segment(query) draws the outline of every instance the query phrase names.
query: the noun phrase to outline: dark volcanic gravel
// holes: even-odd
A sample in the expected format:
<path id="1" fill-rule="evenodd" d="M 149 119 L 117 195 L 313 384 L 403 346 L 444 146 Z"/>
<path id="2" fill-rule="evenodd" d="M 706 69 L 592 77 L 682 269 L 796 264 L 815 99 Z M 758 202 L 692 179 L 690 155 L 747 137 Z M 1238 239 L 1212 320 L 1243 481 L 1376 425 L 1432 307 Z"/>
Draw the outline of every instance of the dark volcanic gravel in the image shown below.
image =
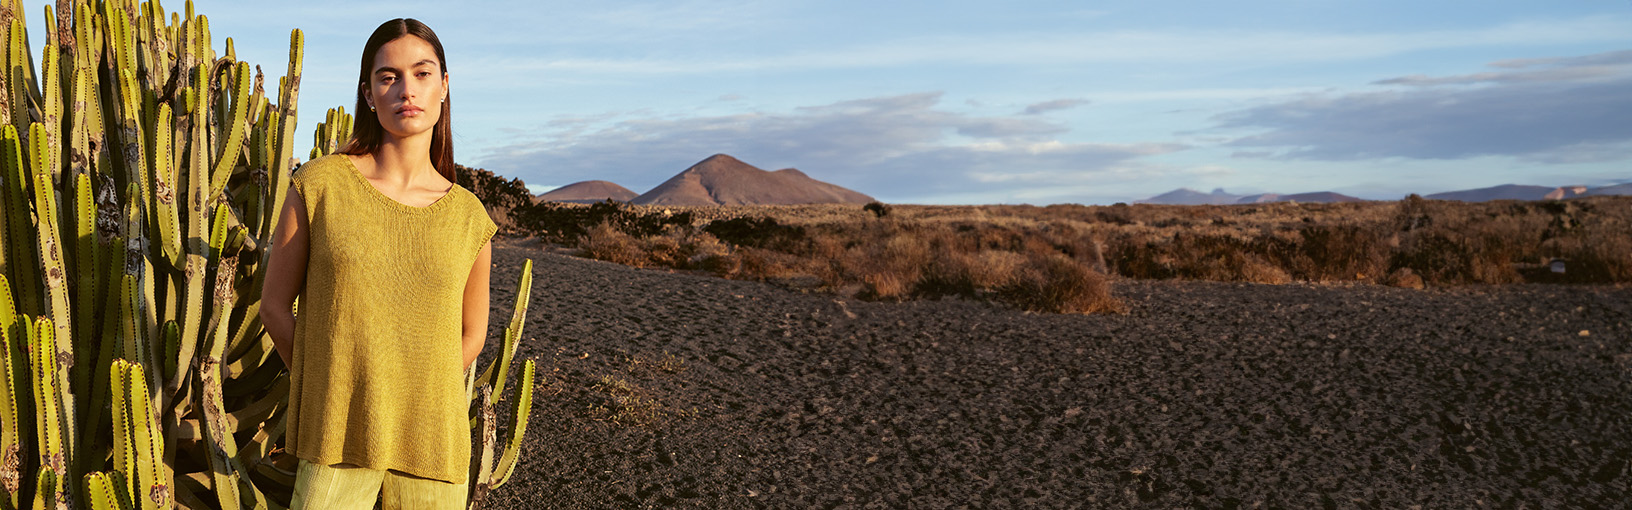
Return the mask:
<path id="1" fill-rule="evenodd" d="M 509 482 L 489 495 L 488 508 L 1381 508 L 1626 508 L 1632 476 L 1632 289 L 1533 285 L 1417 291 L 1371 286 L 1256 285 L 1190 282 L 1119 282 L 1115 291 L 1132 309 L 1126 316 L 1036 315 L 969 301 L 869 303 L 757 283 L 626 267 L 546 253 L 531 242 L 505 241 L 496 246 L 492 328 L 501 331 L 513 304 L 513 287 L 523 258 L 534 259 L 532 304 L 518 357 L 537 359 L 540 377 L 521 462 Z M 591 409 L 612 404 L 600 377 L 616 377 L 639 387 L 656 417 L 641 424 Z M 666 351 L 685 367 L 672 373 L 630 359 L 661 360 Z"/>

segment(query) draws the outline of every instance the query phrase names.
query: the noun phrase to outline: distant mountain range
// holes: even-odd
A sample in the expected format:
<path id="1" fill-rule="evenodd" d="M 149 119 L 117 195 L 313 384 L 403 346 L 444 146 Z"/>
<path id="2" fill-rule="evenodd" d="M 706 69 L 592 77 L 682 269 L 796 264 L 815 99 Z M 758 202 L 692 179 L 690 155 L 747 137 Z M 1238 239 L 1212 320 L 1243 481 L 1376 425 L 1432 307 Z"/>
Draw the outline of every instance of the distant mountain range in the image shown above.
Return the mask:
<path id="1" fill-rule="evenodd" d="M 1424 195 L 1426 199 L 1477 202 L 1496 200 L 1552 200 L 1601 195 L 1632 195 L 1632 182 L 1594 188 L 1580 185 L 1552 187 L 1509 184 L 1486 188 L 1454 191 Z M 1333 192 L 1318 192 L 1283 195 L 1272 193 L 1248 195 L 1229 194 L 1220 188 L 1208 193 L 1185 188 L 1181 188 L 1142 200 L 1134 203 L 1181 205 L 1220 205 L 1292 201 L 1303 203 L 1325 203 L 1362 201 L 1363 199 Z"/>
<path id="2" fill-rule="evenodd" d="M 568 185 L 537 196 L 534 201 L 550 201 L 580 203 L 592 203 L 609 199 L 639 205 L 700 206 L 719 205 L 782 205 L 836 203 L 864 204 L 875 200 L 870 196 L 832 184 L 816 180 L 794 168 L 765 171 L 725 154 L 715 154 L 695 164 L 647 192 L 639 195 L 619 185 L 605 181 L 585 181 Z"/>
<path id="3" fill-rule="evenodd" d="M 591 180 L 570 184 L 533 197 L 533 203 L 544 201 L 575 203 L 594 203 L 609 200 L 628 202 L 637 197 L 638 194 L 622 186 L 608 181 L 598 180 Z"/>

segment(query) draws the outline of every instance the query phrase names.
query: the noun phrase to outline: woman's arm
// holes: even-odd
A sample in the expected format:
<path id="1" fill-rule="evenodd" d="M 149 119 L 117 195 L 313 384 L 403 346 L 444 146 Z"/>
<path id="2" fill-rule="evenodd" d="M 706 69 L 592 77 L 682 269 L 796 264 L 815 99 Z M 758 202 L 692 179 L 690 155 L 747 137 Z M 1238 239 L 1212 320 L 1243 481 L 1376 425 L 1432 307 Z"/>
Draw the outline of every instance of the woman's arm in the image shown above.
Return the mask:
<path id="1" fill-rule="evenodd" d="M 489 285 L 491 266 L 491 240 L 480 249 L 469 276 L 464 293 L 462 314 L 463 366 L 467 369 L 477 358 L 484 346 L 489 319 Z"/>
<path id="2" fill-rule="evenodd" d="M 262 289 L 260 315 L 268 334 L 272 338 L 275 348 L 287 367 L 292 367 L 292 344 L 295 321 L 293 310 L 294 300 L 303 290 L 307 268 L 309 243 L 308 222 L 303 199 L 292 184 L 273 235 L 271 252 Z"/>

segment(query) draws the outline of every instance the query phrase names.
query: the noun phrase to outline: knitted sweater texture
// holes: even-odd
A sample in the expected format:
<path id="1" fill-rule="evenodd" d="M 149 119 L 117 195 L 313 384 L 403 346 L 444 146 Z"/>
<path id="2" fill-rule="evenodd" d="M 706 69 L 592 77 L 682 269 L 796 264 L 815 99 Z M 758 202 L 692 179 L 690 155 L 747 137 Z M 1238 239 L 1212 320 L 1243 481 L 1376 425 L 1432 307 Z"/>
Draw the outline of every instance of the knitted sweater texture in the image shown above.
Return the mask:
<path id="1" fill-rule="evenodd" d="M 309 240 L 307 275 L 295 324 L 286 447 L 301 459 L 325 465 L 344 463 L 455 483 L 467 481 L 470 447 L 461 335 L 463 293 L 478 252 L 497 230 L 476 195 L 459 186 L 425 208 L 399 203 L 374 188 L 345 155 L 331 155 L 303 164 L 291 180 L 306 205 Z"/>

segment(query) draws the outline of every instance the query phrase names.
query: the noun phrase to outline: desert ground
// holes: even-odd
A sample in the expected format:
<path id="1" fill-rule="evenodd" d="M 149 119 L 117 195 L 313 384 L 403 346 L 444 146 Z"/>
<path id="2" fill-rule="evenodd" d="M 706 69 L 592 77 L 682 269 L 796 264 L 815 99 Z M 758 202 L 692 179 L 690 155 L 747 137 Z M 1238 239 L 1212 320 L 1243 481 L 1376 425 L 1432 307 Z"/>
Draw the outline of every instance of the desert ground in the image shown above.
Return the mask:
<path id="1" fill-rule="evenodd" d="M 488 496 L 487 508 L 1625 508 L 1632 479 L 1632 287 L 1524 284 L 1413 290 L 1365 284 L 1285 284 L 1115 280 L 1112 286 L 1129 310 L 1121 315 L 1032 314 L 990 303 L 958 299 L 880 303 L 666 269 L 640 269 L 563 255 L 531 240 L 499 240 L 494 250 L 492 339 L 507 323 L 522 260 L 534 260 L 531 305 L 517 359 L 537 359 L 540 376 L 521 461 L 508 483 Z"/>

